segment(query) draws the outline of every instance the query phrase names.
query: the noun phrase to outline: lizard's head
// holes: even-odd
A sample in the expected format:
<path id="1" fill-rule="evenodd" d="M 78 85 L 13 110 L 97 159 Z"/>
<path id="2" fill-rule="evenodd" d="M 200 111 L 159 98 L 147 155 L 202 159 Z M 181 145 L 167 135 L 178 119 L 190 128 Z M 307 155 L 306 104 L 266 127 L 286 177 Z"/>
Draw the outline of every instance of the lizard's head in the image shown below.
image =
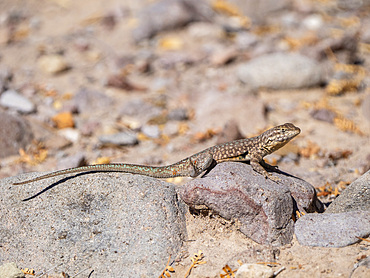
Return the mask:
<path id="1" fill-rule="evenodd" d="M 291 123 L 285 123 L 285 124 L 274 127 L 266 131 L 259 136 L 261 136 L 262 148 L 269 154 L 279 149 L 289 142 L 292 139 L 299 134 L 301 130 L 297 127 L 295 126 Z"/>

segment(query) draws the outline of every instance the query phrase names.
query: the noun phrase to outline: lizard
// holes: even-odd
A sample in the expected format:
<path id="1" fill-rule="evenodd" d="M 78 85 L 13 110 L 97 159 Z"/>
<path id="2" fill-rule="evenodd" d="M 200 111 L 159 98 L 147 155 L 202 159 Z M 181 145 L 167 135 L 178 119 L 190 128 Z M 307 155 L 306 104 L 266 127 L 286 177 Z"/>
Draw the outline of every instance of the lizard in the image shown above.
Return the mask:
<path id="1" fill-rule="evenodd" d="M 285 145 L 300 133 L 300 129 L 291 123 L 284 123 L 286 124 L 276 126 L 255 137 L 231 141 L 210 147 L 204 150 L 170 165 L 164 166 L 149 166 L 133 164 L 118 163 L 90 165 L 65 169 L 56 171 L 27 180 L 13 183 L 15 185 L 21 185 L 57 176 L 75 173 L 106 172 L 122 172 L 134 174 L 139 174 L 157 178 L 190 177 L 196 177 L 203 172 L 208 171 L 213 168 L 215 164 L 227 161 L 249 161 L 251 166 L 254 171 L 273 181 L 278 182 L 279 178 L 268 173 L 265 168 L 273 167 L 264 162 L 263 158 L 267 155 L 272 153 Z"/>

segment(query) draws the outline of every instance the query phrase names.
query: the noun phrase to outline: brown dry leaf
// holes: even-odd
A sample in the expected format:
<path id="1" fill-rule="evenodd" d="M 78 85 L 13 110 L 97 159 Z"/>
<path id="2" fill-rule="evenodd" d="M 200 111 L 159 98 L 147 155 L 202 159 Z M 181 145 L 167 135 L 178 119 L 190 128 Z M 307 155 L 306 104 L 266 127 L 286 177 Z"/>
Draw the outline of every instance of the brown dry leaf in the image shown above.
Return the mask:
<path id="1" fill-rule="evenodd" d="M 341 130 L 346 132 L 350 132 L 355 133 L 359 135 L 364 135 L 360 128 L 358 128 L 356 124 L 352 121 L 348 119 L 341 115 L 337 115 L 336 119 L 335 117 L 334 120 L 334 125 L 340 129 Z"/>
<path id="2" fill-rule="evenodd" d="M 346 189 L 347 185 L 348 185 L 351 183 L 347 181 L 340 181 L 337 186 L 339 188 L 342 190 Z"/>
<path id="3" fill-rule="evenodd" d="M 63 94 L 62 97 L 63 100 L 71 100 L 73 96 L 73 93 L 71 92 L 67 92 Z"/>
<path id="4" fill-rule="evenodd" d="M 363 241 L 365 241 L 370 242 L 370 239 L 366 238 L 356 237 L 359 239 Z M 360 260 L 361 260 L 361 259 L 360 258 Z"/>
<path id="5" fill-rule="evenodd" d="M 132 90 L 140 91 L 144 91 L 148 88 L 134 84 L 127 79 L 124 73 L 122 74 L 110 75 L 106 83 L 107 86 L 122 89 L 128 91 L 134 91 Z"/>
<path id="6" fill-rule="evenodd" d="M 149 136 L 148 138 L 144 133 L 140 132 L 137 134 L 137 137 L 138 141 L 145 141 L 149 140 Z"/>
<path id="7" fill-rule="evenodd" d="M 350 77 L 343 79 L 334 79 L 330 80 L 326 88 L 326 92 L 330 95 L 338 95 L 343 93 L 348 92 L 358 91 L 363 81 L 366 76 L 366 70 L 364 67 L 357 65 L 336 63 L 334 67 L 335 72 L 343 72 L 351 75 Z"/>
<path id="8" fill-rule="evenodd" d="M 160 39 L 159 43 L 159 47 L 163 50 L 179 50 L 183 48 L 184 43 L 182 39 L 178 37 L 172 36 L 170 37 L 168 37 Z"/>
<path id="9" fill-rule="evenodd" d="M 34 269 L 24 268 L 26 269 L 21 269 L 21 271 L 25 274 L 29 275 L 33 275 L 34 277 L 35 273 Z"/>
<path id="10" fill-rule="evenodd" d="M 356 133 L 360 135 L 364 135 L 360 128 L 358 128 L 356 124 L 352 121 L 346 118 L 338 111 L 333 107 L 329 105 L 329 102 L 327 97 L 322 97 L 318 102 L 311 104 L 304 102 L 303 101 L 301 105 L 307 108 L 322 109 L 326 109 L 335 113 L 335 116 L 333 121 L 335 126 L 339 129 L 343 131 L 348 132 Z"/>
<path id="11" fill-rule="evenodd" d="M 352 16 L 350 17 L 339 17 L 338 19 L 340 23 L 343 27 L 347 28 L 354 27 L 362 25 L 361 24 L 360 18 L 356 16 Z"/>
<path id="12" fill-rule="evenodd" d="M 201 261 L 204 259 L 204 254 L 199 249 L 199 252 L 192 257 L 190 257 L 190 259 L 192 262 L 192 264 L 188 270 L 185 275 L 185 277 L 187 277 L 189 276 L 192 269 L 197 267 L 199 265 L 207 263 L 205 261 Z"/>
<path id="13" fill-rule="evenodd" d="M 300 149 L 299 151 L 300 155 L 306 158 L 312 158 L 316 156 L 320 151 L 321 149 L 318 144 L 315 143 L 309 140 L 307 143 L 306 147 Z"/>
<path id="14" fill-rule="evenodd" d="M 36 165 L 42 162 L 47 158 L 48 152 L 41 143 L 34 142 L 34 143 L 31 147 L 27 152 L 23 149 L 19 149 L 19 152 L 20 158 L 16 160 L 16 163 L 26 163 L 30 165 Z"/>
<path id="15" fill-rule="evenodd" d="M 54 122 L 55 126 L 59 129 L 69 128 L 73 128 L 75 126 L 73 116 L 71 112 L 63 112 L 53 116 L 51 120 Z"/>
<path id="16" fill-rule="evenodd" d="M 359 88 L 362 83 L 362 80 L 356 79 L 350 80 L 352 79 L 345 79 L 341 80 L 333 79 L 334 80 L 330 80 L 329 84 L 326 87 L 326 93 L 330 95 L 338 95 L 347 92 L 354 92 L 358 91 Z"/>
<path id="17" fill-rule="evenodd" d="M 41 94 L 47 97 L 54 97 L 58 96 L 58 91 L 56 89 L 50 88 L 47 86 L 43 84 L 37 84 L 35 87 Z"/>
<path id="18" fill-rule="evenodd" d="M 332 152 L 331 151 L 328 155 L 328 158 L 333 161 L 336 161 L 342 159 L 347 159 L 352 153 L 352 151 L 350 150 L 337 150 Z"/>
<path id="19" fill-rule="evenodd" d="M 162 278 L 171 277 L 170 271 L 171 272 L 175 272 L 175 271 L 172 266 L 169 265 L 171 257 L 170 255 L 169 258 L 165 267 L 165 268 L 160 275 L 159 278 Z"/>
<path id="20" fill-rule="evenodd" d="M 186 132 L 190 129 L 188 124 L 184 122 L 180 122 L 178 125 L 178 131 L 179 135 L 183 135 L 187 133 Z"/>
<path id="21" fill-rule="evenodd" d="M 300 39 L 290 37 L 286 37 L 282 39 L 283 42 L 288 45 L 290 50 L 296 50 L 302 47 L 302 41 L 301 43 Z"/>
<path id="22" fill-rule="evenodd" d="M 336 197 L 336 196 L 340 195 L 340 193 L 347 187 L 343 185 L 345 184 L 349 184 L 349 182 L 340 181 L 337 186 L 334 189 L 333 186 L 328 182 L 326 182 L 325 185 L 316 188 L 318 192 L 317 191 L 317 196 L 327 196 L 331 195 Z"/>
<path id="23" fill-rule="evenodd" d="M 229 267 L 231 266 L 225 265 L 226 266 L 222 268 L 225 273 L 226 274 L 220 274 L 220 276 L 221 278 L 226 277 L 228 278 L 235 277 L 235 276 L 237 269 L 233 270 Z"/>
<path id="24" fill-rule="evenodd" d="M 208 129 L 208 130 L 204 132 L 200 132 L 196 133 L 193 137 L 193 141 L 198 142 L 202 142 L 210 139 L 219 133 L 220 133 L 221 130 L 219 129 Z"/>
<path id="25" fill-rule="evenodd" d="M 163 146 L 167 145 L 170 141 L 170 137 L 168 135 L 162 134 L 161 134 L 160 138 L 153 139 L 153 141 L 157 144 L 161 146 Z"/>
<path id="26" fill-rule="evenodd" d="M 267 266 L 276 265 L 274 266 L 280 265 L 280 263 L 272 262 L 258 262 L 255 264 L 259 264 Z"/>
<path id="27" fill-rule="evenodd" d="M 107 164 L 111 163 L 111 159 L 108 157 L 99 157 L 94 161 L 93 160 L 92 164 Z"/>
<path id="28" fill-rule="evenodd" d="M 91 15 L 87 18 L 81 21 L 81 26 L 87 26 L 100 23 L 104 18 L 104 15 L 100 12 L 96 13 Z"/>
<path id="29" fill-rule="evenodd" d="M 17 29 L 12 35 L 11 41 L 19 41 L 24 39 L 28 37 L 30 33 L 30 27 L 27 25 L 21 25 L 17 27 Z"/>
<path id="30" fill-rule="evenodd" d="M 260 25 L 262 26 L 257 26 L 251 31 L 255 34 L 259 36 L 264 36 L 264 35 L 280 33 L 282 31 L 280 26 L 276 25 Z"/>
<path id="31" fill-rule="evenodd" d="M 251 25 L 251 20 L 241 12 L 237 6 L 232 4 L 232 3 L 222 0 L 213 0 L 211 4 L 212 9 L 218 12 L 229 16 L 236 17 L 240 20 L 240 24 L 245 28 L 249 28 Z"/>
<path id="32" fill-rule="evenodd" d="M 310 32 L 305 35 L 299 38 L 295 38 L 287 36 L 281 40 L 284 42 L 288 45 L 291 50 L 297 50 L 305 46 L 315 45 L 319 40 L 316 33 Z"/>

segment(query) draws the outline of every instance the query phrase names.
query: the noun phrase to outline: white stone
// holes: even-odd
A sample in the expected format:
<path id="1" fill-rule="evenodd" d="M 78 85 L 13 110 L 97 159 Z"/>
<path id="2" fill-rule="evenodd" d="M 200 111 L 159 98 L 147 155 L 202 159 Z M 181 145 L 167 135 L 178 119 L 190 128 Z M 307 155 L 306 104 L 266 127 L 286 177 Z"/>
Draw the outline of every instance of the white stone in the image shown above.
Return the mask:
<path id="1" fill-rule="evenodd" d="M 264 265 L 256 264 L 243 264 L 238 270 L 235 277 L 238 278 L 257 278 L 255 277 L 262 278 L 269 278 L 274 276 L 274 272 L 272 268 Z"/>
<path id="2" fill-rule="evenodd" d="M 35 105 L 29 100 L 25 97 L 13 90 L 8 90 L 1 94 L 0 100 L 0 104 L 1 106 L 14 109 L 22 113 L 30 113 L 35 111 Z"/>

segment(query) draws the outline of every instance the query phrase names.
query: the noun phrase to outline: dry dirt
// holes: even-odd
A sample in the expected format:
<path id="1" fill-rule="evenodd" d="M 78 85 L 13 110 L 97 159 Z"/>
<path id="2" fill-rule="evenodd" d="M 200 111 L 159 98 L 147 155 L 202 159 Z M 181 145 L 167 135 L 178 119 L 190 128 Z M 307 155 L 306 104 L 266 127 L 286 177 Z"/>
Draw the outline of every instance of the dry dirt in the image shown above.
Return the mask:
<path id="1" fill-rule="evenodd" d="M 175 107 L 182 104 L 196 111 L 212 111 L 213 114 L 199 116 L 189 124 L 189 133 L 204 132 L 209 128 L 222 128 L 225 122 L 224 118 L 237 120 L 244 135 L 251 135 L 271 125 L 287 122 L 293 122 L 302 129 L 302 134 L 286 147 L 293 152 L 311 145 L 319 146 L 320 152 L 300 159 L 296 164 L 290 161 L 278 163 L 280 168 L 309 182 L 317 188 L 329 184 L 336 188 L 341 182 L 350 183 L 360 176 L 369 163 L 370 147 L 370 123 L 361 109 L 361 103 L 369 93 L 369 89 L 328 99 L 330 105 L 352 120 L 362 131 L 364 135 L 342 131 L 332 124 L 312 119 L 308 106 L 320 101 L 325 93 L 325 88 L 273 92 L 265 90 L 250 96 L 258 106 L 270 108 L 266 114 L 256 112 L 256 118 L 241 118 L 241 109 L 220 110 L 224 103 L 213 103 L 211 89 L 219 89 L 217 96 L 224 95 L 226 104 L 228 98 L 241 96 L 243 88 L 233 73 L 237 65 L 231 64 L 217 67 L 207 64 L 200 65 L 171 72 L 164 70 L 148 75 L 133 74 L 129 77 L 131 81 L 150 88 L 153 79 L 170 77 L 177 81 L 166 93 L 170 96 L 169 105 Z M 141 50 L 149 50 L 161 56 L 166 51 L 158 47 L 158 41 L 151 45 L 137 46 L 132 42 L 131 31 L 135 24 L 135 14 L 151 1 L 118 0 L 98 1 L 77 1 L 61 0 L 19 1 L 1 1 L 0 8 L 2 14 L 12 11 L 19 11 L 32 18 L 39 27 L 29 30 L 25 24 L 25 33 L 15 42 L 8 44 L 3 41 L 7 35 L 4 27 L 0 33 L 1 64 L 9 66 L 15 74 L 15 88 L 31 84 L 45 86 L 56 90 L 59 94 L 74 93 L 81 87 L 95 88 L 121 102 L 137 98 L 143 99 L 154 98 L 161 93 L 154 90 L 147 92 L 130 92 L 105 87 L 104 82 L 109 74 L 115 73 L 114 59 L 122 55 L 136 54 Z M 190 257 L 202 250 L 206 263 L 193 269 L 189 277 L 218 277 L 225 272 L 221 269 L 227 264 L 235 270 L 239 262 L 271 262 L 275 270 L 286 267 L 277 277 L 348 277 L 359 258 L 370 255 L 369 242 L 364 241 L 344 248 L 323 248 L 300 246 L 296 240 L 277 251 L 259 245 L 244 237 L 237 229 L 237 223 L 231 223 L 212 215 L 195 215 L 187 214 L 188 238 L 183 255 L 173 266 L 176 271 L 171 277 L 183 277 L 191 264 Z M 93 151 L 95 139 L 85 138 L 65 150 L 65 154 L 72 154 L 83 149 L 90 163 L 98 156 L 113 157 L 113 161 L 142 163 L 154 161 L 159 156 L 159 162 L 174 162 L 214 144 L 214 139 L 196 144 L 181 136 L 173 139 L 169 144 L 154 145 L 153 141 L 145 141 L 138 146 L 123 149 L 114 148 L 101 150 L 97 153 Z M 48 75 L 38 69 L 37 59 L 41 52 L 52 52 L 58 49 L 64 50 L 66 59 L 73 65 L 71 70 L 59 75 Z M 35 166 L 28 166 L 11 163 L 16 157 L 5 160 L 0 171 L 2 177 L 15 175 L 23 171 L 47 171 L 55 169 L 58 160 L 55 149 L 47 160 Z M 185 43 L 187 53 L 197 52 L 197 41 L 189 39 L 186 28 L 164 33 L 168 35 L 179 35 Z M 124 17 L 110 30 L 99 23 L 104 16 L 121 8 Z M 84 53 L 74 50 L 75 38 L 82 32 L 91 46 L 91 51 Z M 339 160 L 333 165 L 327 161 L 328 154 L 338 151 L 351 151 L 349 158 Z M 109 117 L 109 106 L 101 117 L 107 131 L 115 120 Z M 351 277 L 369 277 L 370 270 L 360 266 Z M 38 111 L 39 121 L 47 117 L 49 112 Z M 321 200 L 326 203 L 332 199 L 332 195 Z M 275 155 L 268 159 L 274 161 Z M 365 68 L 370 69 L 365 61 Z M 228 91 L 222 89 L 233 87 Z"/>

